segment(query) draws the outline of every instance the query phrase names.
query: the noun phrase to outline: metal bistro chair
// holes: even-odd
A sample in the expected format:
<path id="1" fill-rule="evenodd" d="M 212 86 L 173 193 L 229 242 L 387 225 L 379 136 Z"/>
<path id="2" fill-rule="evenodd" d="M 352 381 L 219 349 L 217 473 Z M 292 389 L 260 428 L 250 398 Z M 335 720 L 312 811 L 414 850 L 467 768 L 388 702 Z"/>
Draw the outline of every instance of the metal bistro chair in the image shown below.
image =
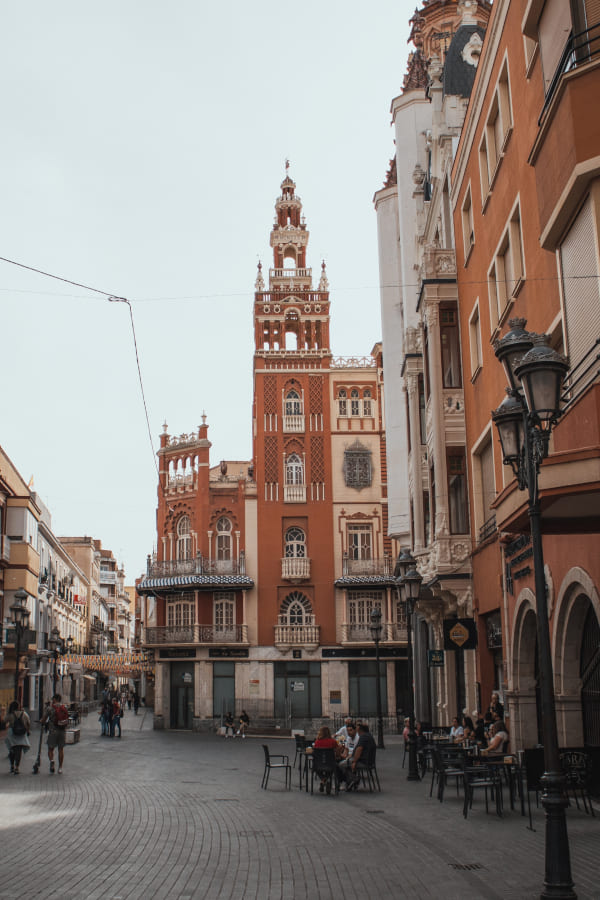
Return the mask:
<path id="1" fill-rule="evenodd" d="M 595 817 L 589 787 L 591 776 L 591 759 L 584 751 L 568 750 L 560 753 L 560 763 L 566 777 L 566 784 L 567 796 L 571 795 L 575 800 L 577 808 L 580 810 L 578 793 L 581 797 L 585 811 Z"/>
<path id="2" fill-rule="evenodd" d="M 334 749 L 314 748 L 311 758 L 311 795 L 313 792 L 314 781 L 316 777 L 321 781 L 327 794 L 331 794 L 332 786 L 336 795 L 339 794 L 339 781 L 338 772 Z"/>
<path id="3" fill-rule="evenodd" d="M 361 757 L 356 766 L 356 772 L 364 785 L 368 784 L 371 793 L 376 786 L 379 792 L 381 792 L 381 788 L 376 766 L 376 747 L 373 745 L 369 757 L 363 762 Z"/>
<path id="4" fill-rule="evenodd" d="M 269 749 L 267 745 L 262 745 L 265 756 L 265 767 L 261 784 L 261 788 L 266 789 L 268 784 L 269 777 L 271 769 L 285 769 L 285 782 L 287 790 L 291 790 L 291 774 L 292 768 L 289 763 L 289 757 L 286 755 L 276 755 L 270 754 Z M 274 760 L 280 760 L 275 763 Z"/>
<path id="5" fill-rule="evenodd" d="M 449 778 L 456 778 L 456 791 L 458 797 L 459 791 L 459 780 L 463 780 L 464 764 L 464 754 L 452 760 L 445 760 L 439 748 L 432 746 L 431 753 L 433 761 L 432 779 L 430 789 L 430 799 L 432 795 L 434 783 L 437 777 L 438 791 L 438 800 L 443 803 L 444 790 Z"/>
<path id="6" fill-rule="evenodd" d="M 488 798 L 488 789 L 495 800 L 497 816 L 502 817 L 503 807 L 501 775 L 491 767 L 483 765 L 464 766 L 464 794 L 463 815 L 467 819 L 468 811 L 472 807 L 474 791 L 482 788 L 485 792 L 486 813 L 489 813 Z"/>
<path id="7" fill-rule="evenodd" d="M 293 765 L 295 769 L 297 761 L 299 755 L 304 752 L 306 748 L 310 745 L 309 739 L 302 735 L 295 734 L 295 755 Z"/>

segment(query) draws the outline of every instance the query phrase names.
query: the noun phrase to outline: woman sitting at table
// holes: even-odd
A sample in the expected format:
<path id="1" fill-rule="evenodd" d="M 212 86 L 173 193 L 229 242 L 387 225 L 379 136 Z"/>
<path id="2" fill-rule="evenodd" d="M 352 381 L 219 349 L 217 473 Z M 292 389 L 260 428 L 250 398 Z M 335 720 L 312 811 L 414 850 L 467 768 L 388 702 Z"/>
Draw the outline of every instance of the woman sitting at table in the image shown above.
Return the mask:
<path id="1" fill-rule="evenodd" d="M 475 728 L 474 733 L 474 739 L 477 744 L 482 747 L 487 747 L 487 741 L 485 723 L 484 718 L 479 714 L 477 719 Z"/>
<path id="2" fill-rule="evenodd" d="M 463 737 L 463 727 L 459 723 L 458 717 L 454 717 L 450 731 L 450 742 L 457 742 L 462 741 Z"/>
<path id="3" fill-rule="evenodd" d="M 331 736 L 330 729 L 326 726 L 322 726 L 317 735 L 317 737 L 313 744 L 313 749 L 332 749 L 336 752 L 338 749 L 338 744 L 335 738 Z M 327 784 L 329 794 L 331 787 L 331 782 L 328 783 L 326 774 L 321 779 L 319 790 L 322 794 L 324 791 Z"/>
<path id="4" fill-rule="evenodd" d="M 507 746 L 509 741 L 509 735 L 504 722 L 502 721 L 496 721 L 492 727 L 490 732 L 491 736 L 489 740 L 487 750 L 492 753 L 495 752 L 500 753 L 505 751 L 505 746 Z"/>
<path id="5" fill-rule="evenodd" d="M 464 715 L 462 720 L 463 734 L 454 739 L 457 742 L 461 742 L 461 743 L 473 741 L 475 736 L 475 729 L 471 717 Z"/>

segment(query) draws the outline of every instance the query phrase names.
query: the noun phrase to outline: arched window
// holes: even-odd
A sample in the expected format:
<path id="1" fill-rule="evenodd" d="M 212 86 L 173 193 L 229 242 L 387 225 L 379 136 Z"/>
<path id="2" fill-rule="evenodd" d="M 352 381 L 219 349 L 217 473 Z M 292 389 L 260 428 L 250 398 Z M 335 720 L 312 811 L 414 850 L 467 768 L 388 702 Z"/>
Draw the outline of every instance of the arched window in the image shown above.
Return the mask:
<path id="1" fill-rule="evenodd" d="M 338 392 L 338 414 L 341 418 L 347 416 L 347 393 L 346 389 L 341 388 Z"/>
<path id="2" fill-rule="evenodd" d="M 177 560 L 186 560 L 191 559 L 192 553 L 192 546 L 190 524 L 190 518 L 186 515 L 182 515 L 177 523 Z"/>
<path id="3" fill-rule="evenodd" d="M 360 416 L 360 405 L 359 392 L 357 389 L 353 389 L 350 394 L 351 402 L 351 416 Z"/>
<path id="4" fill-rule="evenodd" d="M 285 396 L 284 413 L 286 415 L 302 415 L 302 403 L 300 395 L 296 389 L 290 389 Z"/>
<path id="5" fill-rule="evenodd" d="M 295 626 L 314 625 L 314 617 L 312 611 L 312 607 L 307 597 L 298 591 L 294 591 L 286 597 L 281 606 L 279 619 L 281 624 Z"/>
<path id="6" fill-rule="evenodd" d="M 371 390 L 366 388 L 363 393 L 363 415 L 366 417 L 372 417 L 372 409 Z"/>
<path id="7" fill-rule="evenodd" d="M 304 531 L 298 527 L 290 527 L 285 534 L 285 557 L 290 558 L 306 558 L 306 539 Z"/>
<path id="8" fill-rule="evenodd" d="M 285 474 L 285 483 L 288 485 L 304 485 L 304 470 L 303 463 L 300 457 L 297 453 L 293 453 L 286 459 Z"/>
<path id="9" fill-rule="evenodd" d="M 231 541 L 232 523 L 227 517 L 221 516 L 216 523 L 217 541 L 217 561 L 231 560 Z"/>

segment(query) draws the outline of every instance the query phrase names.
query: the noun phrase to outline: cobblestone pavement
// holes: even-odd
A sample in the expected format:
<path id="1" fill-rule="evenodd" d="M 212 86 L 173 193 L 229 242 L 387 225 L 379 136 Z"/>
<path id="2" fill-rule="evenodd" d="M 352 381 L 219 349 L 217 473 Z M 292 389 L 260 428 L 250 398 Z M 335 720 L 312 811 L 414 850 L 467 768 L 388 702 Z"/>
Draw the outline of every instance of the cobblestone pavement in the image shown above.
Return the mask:
<path id="1" fill-rule="evenodd" d="M 462 817 L 462 803 L 450 785 L 443 804 L 429 797 L 429 781 L 408 784 L 397 737 L 377 757 L 383 792 L 330 795 L 300 793 L 295 769 L 291 792 L 285 791 L 280 772 L 273 771 L 267 792 L 260 789 L 264 761 L 260 738 L 228 740 L 212 735 L 152 731 L 151 711 L 143 711 L 125 714 L 122 740 L 101 737 L 96 715 L 84 720 L 80 744 L 66 747 L 64 775 L 50 775 L 45 755 L 39 776 L 31 774 L 35 750 L 23 759 L 20 776 L 9 776 L 7 759 L 0 774 L 0 899 L 21 900 L 39 897 L 67 900 L 174 900 L 244 898 L 275 900 L 382 897 L 441 898 L 445 900 L 532 900 L 542 888 L 544 831 L 542 810 L 534 810 L 534 833 L 527 829 L 527 819 L 508 809 L 503 820 L 485 813 L 483 798 L 477 798 L 467 821 Z M 579 900 L 600 900 L 600 821 L 572 808 L 568 814 L 573 874 Z M 268 740 L 273 753 L 294 753 L 292 740 Z"/>

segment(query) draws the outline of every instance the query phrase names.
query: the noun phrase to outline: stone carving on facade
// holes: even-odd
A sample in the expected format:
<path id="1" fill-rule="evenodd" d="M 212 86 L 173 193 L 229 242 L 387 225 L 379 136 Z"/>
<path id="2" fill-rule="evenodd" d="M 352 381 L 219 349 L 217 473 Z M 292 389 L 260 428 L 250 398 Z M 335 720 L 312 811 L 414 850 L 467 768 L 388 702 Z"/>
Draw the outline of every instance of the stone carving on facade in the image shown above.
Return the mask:
<path id="1" fill-rule="evenodd" d="M 425 306 L 425 316 L 428 328 L 437 327 L 439 324 L 439 308 L 437 302 L 427 302 Z"/>
<path id="2" fill-rule="evenodd" d="M 435 520 L 435 531 L 436 537 L 441 537 L 449 535 L 447 512 L 444 510 L 437 510 Z"/>
<path id="3" fill-rule="evenodd" d="M 418 391 L 418 373 L 409 373 L 405 376 L 405 380 L 408 394 L 410 399 L 413 399 L 417 395 Z"/>
<path id="4" fill-rule="evenodd" d="M 170 437 L 168 443 L 169 448 L 174 448 L 179 446 L 183 446 L 195 443 L 199 440 L 198 436 L 196 432 L 190 433 L 183 433 L 178 436 Z"/>
<path id="5" fill-rule="evenodd" d="M 408 326 L 405 332 L 405 353 L 422 353 L 422 335 L 421 330 L 422 329 Z"/>
<path id="6" fill-rule="evenodd" d="M 460 539 L 452 542 L 451 551 L 452 563 L 456 564 L 464 562 L 470 557 L 471 551 L 471 541 L 468 539 Z"/>
<path id="7" fill-rule="evenodd" d="M 463 590 L 456 592 L 456 603 L 459 616 L 466 617 L 472 616 L 473 610 L 473 592 L 471 587 L 468 587 Z"/>
<path id="8" fill-rule="evenodd" d="M 482 39 L 478 33 L 474 32 L 469 41 L 464 47 L 461 55 L 464 62 L 475 67 L 477 66 L 481 53 L 483 43 Z"/>

